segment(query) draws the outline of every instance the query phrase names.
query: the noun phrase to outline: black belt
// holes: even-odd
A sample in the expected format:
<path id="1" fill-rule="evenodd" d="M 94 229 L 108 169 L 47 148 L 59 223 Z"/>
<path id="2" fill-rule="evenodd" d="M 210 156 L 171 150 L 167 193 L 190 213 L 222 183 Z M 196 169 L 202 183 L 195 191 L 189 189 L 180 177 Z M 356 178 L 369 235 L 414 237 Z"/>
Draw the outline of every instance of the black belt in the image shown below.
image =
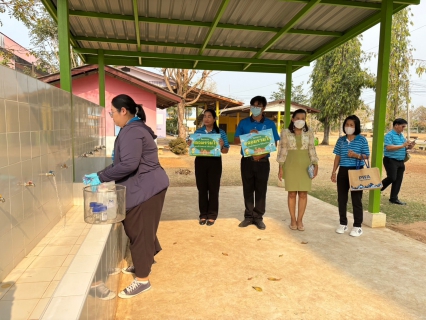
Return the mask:
<path id="1" fill-rule="evenodd" d="M 244 159 L 250 160 L 254 162 L 269 162 L 269 158 L 267 157 L 262 158 L 258 160 L 254 160 L 254 158 L 252 157 L 244 157 L 241 159 L 246 160 Z"/>
<path id="2" fill-rule="evenodd" d="M 385 158 L 396 161 L 401 162 L 405 161 L 404 160 L 400 160 L 388 157 L 385 156 L 384 158 Z"/>

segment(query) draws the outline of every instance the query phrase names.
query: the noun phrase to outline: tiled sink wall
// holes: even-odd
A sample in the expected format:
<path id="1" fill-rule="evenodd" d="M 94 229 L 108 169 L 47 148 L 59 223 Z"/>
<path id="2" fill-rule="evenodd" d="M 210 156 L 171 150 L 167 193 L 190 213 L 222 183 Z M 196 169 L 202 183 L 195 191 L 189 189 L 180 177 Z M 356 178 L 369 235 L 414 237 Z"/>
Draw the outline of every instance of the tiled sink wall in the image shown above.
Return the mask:
<path id="1" fill-rule="evenodd" d="M 73 202 L 73 140 L 72 128 L 74 128 L 74 150 L 88 152 L 97 146 L 105 144 L 104 109 L 92 103 L 30 77 L 5 67 L 0 67 L 0 194 L 6 201 L 0 203 L 0 282 L 23 259 L 59 220 L 62 212 L 68 211 Z M 21 186 L 31 180 L 35 186 Z M 55 176 L 41 175 L 54 170 Z M 100 163 L 95 171 L 103 168 L 104 164 Z M 91 158 L 79 159 L 83 166 L 84 161 Z"/>

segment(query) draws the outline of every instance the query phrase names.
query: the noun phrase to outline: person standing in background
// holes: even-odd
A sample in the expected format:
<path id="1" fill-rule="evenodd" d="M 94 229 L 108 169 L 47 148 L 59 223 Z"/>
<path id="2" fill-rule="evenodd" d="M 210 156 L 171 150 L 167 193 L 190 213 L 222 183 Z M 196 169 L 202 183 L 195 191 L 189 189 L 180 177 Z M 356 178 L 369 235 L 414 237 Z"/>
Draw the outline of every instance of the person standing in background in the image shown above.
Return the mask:
<path id="1" fill-rule="evenodd" d="M 263 217 L 266 209 L 266 195 L 270 169 L 270 165 L 269 161 L 270 153 L 248 157 L 244 157 L 243 151 L 241 148 L 241 173 L 245 206 L 244 220 L 239 225 L 239 227 L 246 227 L 253 224 L 260 230 L 264 230 L 266 227 L 263 221 Z M 256 96 L 250 100 L 250 105 L 251 116 L 240 121 L 236 130 L 234 142 L 237 144 L 241 143 L 239 136 L 250 133 L 256 133 L 262 130 L 272 129 L 275 141 L 275 145 L 280 138 L 277 131 L 275 123 L 264 116 L 263 113 L 267 104 L 266 98 L 262 96 Z"/>
<path id="2" fill-rule="evenodd" d="M 279 170 L 278 177 L 280 182 L 284 176 L 285 184 L 285 188 L 288 193 L 288 206 L 291 218 L 290 229 L 295 230 L 304 231 L 303 218 L 306 208 L 308 191 L 311 191 L 312 179 L 318 175 L 318 158 L 315 148 L 315 140 L 313 132 L 311 132 L 306 124 L 306 111 L 303 109 L 297 109 L 292 115 L 292 119 L 287 129 L 282 130 L 280 138 L 280 145 L 278 151 L 277 160 L 279 163 Z M 309 177 L 308 170 L 309 165 L 314 165 L 313 178 Z M 296 218 L 296 202 L 298 196 L 298 213 Z"/>
<path id="3" fill-rule="evenodd" d="M 393 204 L 402 205 L 406 205 L 406 203 L 402 202 L 397 198 L 401 187 L 405 170 L 405 159 L 407 155 L 407 149 L 412 149 L 416 143 L 407 141 L 403 135 L 403 131 L 407 126 L 407 120 L 400 118 L 393 120 L 393 129 L 385 135 L 383 164 L 385 168 L 387 176 L 382 182 L 382 187 L 381 191 L 383 191 L 391 184 L 392 184 L 389 202 Z"/>
<path id="4" fill-rule="evenodd" d="M 218 216 L 219 206 L 219 193 L 222 170 L 222 161 L 221 157 L 215 157 L 197 156 L 195 159 L 195 171 L 196 183 L 198 191 L 199 211 L 199 225 L 205 225 L 212 226 L 215 222 Z M 204 111 L 203 121 L 204 126 L 196 130 L 194 134 L 221 134 L 220 142 L 221 153 L 224 154 L 228 153 L 230 147 L 228 141 L 225 131 L 218 128 L 216 121 L 217 118 L 215 110 L 208 109 Z M 191 145 L 191 140 L 189 140 L 187 145 Z"/>
<path id="5" fill-rule="evenodd" d="M 370 153 L 367 139 L 361 135 L 361 126 L 359 118 L 355 115 L 351 115 L 346 118 L 343 123 L 343 131 L 345 135 L 339 138 L 336 143 L 334 150 L 335 158 L 331 178 L 332 182 L 337 183 L 338 205 L 340 220 L 340 225 L 335 231 L 339 234 L 345 233 L 348 229 L 347 211 L 348 193 L 350 188 L 349 175 L 348 171 L 363 168 L 364 164 L 364 160 L 369 158 Z M 353 211 L 354 221 L 350 236 L 357 237 L 363 234 L 362 226 L 363 218 L 363 206 L 362 202 L 363 190 L 358 191 L 351 191 L 351 195 Z M 337 176 L 336 172 L 339 167 Z"/>

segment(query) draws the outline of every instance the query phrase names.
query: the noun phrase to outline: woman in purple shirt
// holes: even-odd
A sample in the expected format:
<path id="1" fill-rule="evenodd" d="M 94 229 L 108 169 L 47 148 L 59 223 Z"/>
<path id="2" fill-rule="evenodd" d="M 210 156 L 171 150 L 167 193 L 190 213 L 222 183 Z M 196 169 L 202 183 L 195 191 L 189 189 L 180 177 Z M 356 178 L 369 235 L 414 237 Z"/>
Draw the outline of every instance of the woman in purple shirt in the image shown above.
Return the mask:
<path id="1" fill-rule="evenodd" d="M 154 140 L 156 136 L 150 127 L 145 124 L 146 117 L 142 106 L 136 104 L 131 97 L 121 94 L 112 99 L 112 106 L 110 114 L 115 124 L 121 128 L 114 145 L 113 164 L 98 172 L 86 176 L 90 181 L 91 186 L 95 186 L 103 182 L 114 181 L 118 184 L 126 186 L 126 217 L 123 223 L 125 231 L 130 240 L 130 250 L 132 255 L 133 265 L 123 269 L 123 273 L 135 274 L 134 281 L 118 295 L 122 298 L 130 298 L 150 289 L 149 276 L 155 255 L 160 251 L 161 247 L 156 235 L 167 189 L 169 185 L 169 178 L 159 163 L 157 146 Z"/>

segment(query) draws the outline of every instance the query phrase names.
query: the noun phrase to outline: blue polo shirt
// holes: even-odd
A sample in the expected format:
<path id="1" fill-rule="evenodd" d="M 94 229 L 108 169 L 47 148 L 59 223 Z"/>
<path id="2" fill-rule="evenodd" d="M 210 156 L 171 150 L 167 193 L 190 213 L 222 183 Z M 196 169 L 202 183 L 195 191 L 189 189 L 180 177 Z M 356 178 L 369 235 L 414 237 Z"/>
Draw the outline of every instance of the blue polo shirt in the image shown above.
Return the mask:
<path id="1" fill-rule="evenodd" d="M 368 143 L 367 139 L 364 136 L 358 135 L 351 141 L 348 140 L 346 135 L 339 138 L 336 143 L 335 147 L 333 151 L 334 154 L 340 156 L 340 161 L 339 166 L 344 167 L 349 167 L 364 166 L 364 160 L 359 160 L 354 158 L 348 157 L 349 149 L 356 153 L 365 155 L 369 156 L 370 154 Z"/>
<path id="2" fill-rule="evenodd" d="M 397 160 L 404 160 L 406 155 L 406 148 L 402 148 L 397 150 L 392 151 L 388 151 L 385 147 L 392 145 L 398 146 L 403 145 L 406 141 L 406 140 L 402 133 L 398 134 L 395 130 L 392 130 L 385 135 L 384 146 L 384 156 L 390 158 Z"/>
<path id="3" fill-rule="evenodd" d="M 217 134 L 217 132 L 213 129 L 212 131 L 208 132 L 205 126 L 203 126 L 195 131 L 194 134 Z M 220 129 L 219 129 L 221 137 L 224 142 L 224 147 L 226 148 L 230 148 L 229 142 L 228 141 L 227 136 L 224 130 Z"/>
<path id="4" fill-rule="evenodd" d="M 237 127 L 235 134 L 235 138 L 237 138 L 241 135 L 248 134 L 251 130 L 255 129 L 258 131 L 260 131 L 268 129 L 272 129 L 275 141 L 276 142 L 280 140 L 280 137 L 277 131 L 276 126 L 274 122 L 268 119 L 263 116 L 261 120 L 259 122 L 254 120 L 252 116 L 249 117 L 242 120 L 241 120 Z M 243 152 L 241 148 L 241 155 L 243 155 Z M 267 157 L 271 156 L 268 153 Z"/>

